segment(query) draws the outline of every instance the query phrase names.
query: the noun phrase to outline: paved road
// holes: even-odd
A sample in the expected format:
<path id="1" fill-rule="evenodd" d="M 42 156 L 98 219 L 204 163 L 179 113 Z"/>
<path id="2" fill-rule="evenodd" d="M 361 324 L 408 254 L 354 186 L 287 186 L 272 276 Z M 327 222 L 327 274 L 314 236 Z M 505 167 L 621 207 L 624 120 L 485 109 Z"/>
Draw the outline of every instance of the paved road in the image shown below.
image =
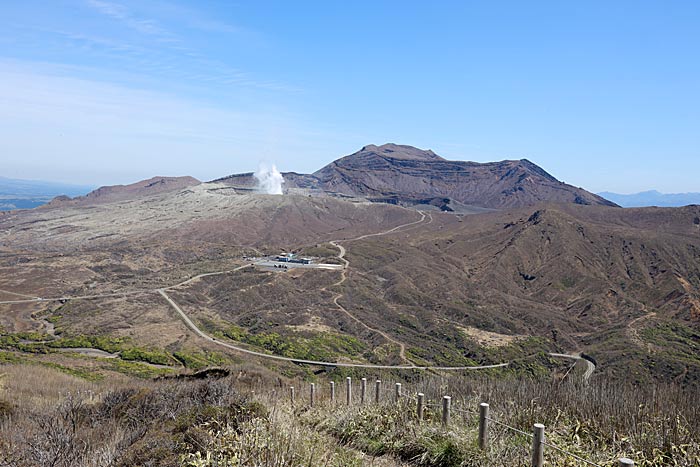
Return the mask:
<path id="1" fill-rule="evenodd" d="M 494 365 L 476 366 L 447 367 L 433 366 L 403 366 L 379 365 L 339 362 L 331 362 L 300 359 L 286 357 L 254 351 L 218 340 L 205 333 L 192 322 L 192 321 L 176 302 L 169 297 L 164 289 L 157 290 L 167 301 L 171 306 L 180 316 L 187 326 L 200 337 L 212 343 L 246 354 L 273 360 L 328 367 L 372 368 L 373 369 L 415 369 L 426 370 L 430 369 L 435 370 L 474 370 L 504 367 L 509 365 L 509 362 Z"/>
<path id="2" fill-rule="evenodd" d="M 189 328 L 202 338 L 218 345 L 246 354 L 273 360 L 328 367 L 339 367 L 381 369 L 437 370 L 446 371 L 480 370 L 507 367 L 511 362 L 490 365 L 472 366 L 426 366 L 404 365 L 379 365 L 341 362 L 327 362 L 292 358 L 258 352 L 247 349 L 215 339 L 198 328 L 187 315 L 165 291 L 189 284 L 204 277 L 227 274 L 253 266 L 253 264 L 246 264 L 233 269 L 200 274 L 173 285 L 162 288 L 78 296 L 69 296 L 49 298 L 34 297 L 27 295 L 5 291 L 10 294 L 29 298 L 21 300 L 0 301 L 0 304 L 8 304 L 75 300 L 80 299 L 92 299 L 116 297 L 154 293 L 160 294 L 177 313 Z M 356 241 L 375 236 L 386 235 L 416 224 L 424 222 L 426 215 L 423 211 L 418 211 L 421 216 L 419 220 L 392 228 L 386 231 L 363 235 L 352 239 L 331 241 L 339 250 L 338 258 L 345 263 L 341 271 L 341 279 L 333 285 L 341 285 L 347 278 L 346 270 L 349 266 L 349 261 L 345 259 L 346 249 L 339 243 Z M 404 353 L 405 349 L 404 344 L 395 340 L 382 331 L 372 328 L 347 311 L 338 301 L 343 295 L 339 294 L 334 298 L 334 302 L 339 309 L 368 329 L 381 335 L 389 341 L 399 345 L 402 358 L 406 361 Z M 595 369 L 595 365 L 591 362 L 576 355 L 549 353 L 551 357 L 568 358 L 584 360 L 589 366 L 583 377 L 587 379 Z M 93 353 L 96 349 L 79 349 Z M 433 221 L 432 215 L 428 214 L 429 224 Z"/>
<path id="3" fill-rule="evenodd" d="M 548 355 L 552 357 L 560 358 L 573 359 L 583 361 L 587 366 L 583 376 L 584 380 L 588 380 L 596 369 L 596 365 L 588 359 L 584 359 L 579 353 L 579 355 L 556 353 L 549 353 Z"/>

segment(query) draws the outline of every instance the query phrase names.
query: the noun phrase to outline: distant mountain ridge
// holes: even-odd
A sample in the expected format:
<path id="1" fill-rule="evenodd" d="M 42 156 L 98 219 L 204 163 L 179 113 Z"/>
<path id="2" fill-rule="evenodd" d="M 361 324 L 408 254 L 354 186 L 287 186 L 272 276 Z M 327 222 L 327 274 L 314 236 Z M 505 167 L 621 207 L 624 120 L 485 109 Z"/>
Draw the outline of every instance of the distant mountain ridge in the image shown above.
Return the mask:
<path id="1" fill-rule="evenodd" d="M 613 206 L 614 204 L 594 194 L 559 181 L 537 165 L 525 159 L 485 163 L 447 160 L 430 151 L 424 151 L 413 147 L 393 144 L 386 144 L 381 146 L 367 145 L 357 152 L 333 162 L 313 174 L 325 190 L 366 196 L 383 197 L 400 196 L 417 199 L 429 197 L 446 197 L 467 205 L 498 209 L 533 205 L 543 201 Z"/>
<path id="2" fill-rule="evenodd" d="M 498 209 L 528 206 L 544 202 L 570 203 L 588 205 L 618 206 L 616 204 L 585 190 L 561 182 L 537 165 L 525 159 L 485 163 L 446 160 L 430 150 L 422 150 L 414 147 L 389 143 L 380 146 L 368 145 L 354 153 L 334 161 L 312 174 L 284 173 L 285 187 L 318 190 L 328 193 L 368 198 L 372 201 L 409 205 L 421 204 L 437 206 L 443 210 L 451 210 L 455 204 L 469 207 Z M 225 177 L 216 181 L 248 189 L 256 185 L 252 174 L 239 174 Z"/>
<path id="3" fill-rule="evenodd" d="M 371 201 L 406 206 L 418 206 L 462 213 L 474 213 L 486 210 L 516 208 L 544 203 L 566 203 L 618 207 L 615 203 L 583 189 L 561 182 L 537 165 L 526 159 L 481 163 L 465 161 L 450 161 L 429 150 L 389 143 L 380 146 L 368 145 L 354 153 L 336 160 L 311 174 L 284 173 L 284 188 L 287 193 L 327 195 L 365 199 Z M 156 177 L 127 185 L 104 186 L 79 197 L 58 196 L 47 206 L 100 204 L 184 189 L 202 183 L 194 177 Z M 258 184 L 253 173 L 231 175 L 213 181 L 233 187 L 236 193 L 254 192 Z"/>
<path id="4" fill-rule="evenodd" d="M 695 192 L 683 193 L 661 193 L 655 190 L 641 192 L 632 194 L 621 194 L 610 192 L 602 192 L 597 194 L 624 207 L 646 207 L 650 206 L 667 207 L 680 207 L 689 205 L 700 204 L 700 193 Z"/>
<path id="5" fill-rule="evenodd" d="M 149 179 L 126 185 L 103 186 L 84 195 L 73 198 L 62 196 L 57 197 L 49 203 L 50 207 L 67 204 L 78 205 L 95 204 L 125 200 L 135 197 L 155 194 L 179 190 L 191 186 L 198 185 L 202 182 L 190 176 L 172 177 L 155 176 Z"/>
<path id="6" fill-rule="evenodd" d="M 86 194 L 95 187 L 89 186 L 77 185 L 38 180 L 29 180 L 0 177 L 0 210 L 29 209 L 45 204 L 53 198 L 57 196 L 80 196 Z"/>

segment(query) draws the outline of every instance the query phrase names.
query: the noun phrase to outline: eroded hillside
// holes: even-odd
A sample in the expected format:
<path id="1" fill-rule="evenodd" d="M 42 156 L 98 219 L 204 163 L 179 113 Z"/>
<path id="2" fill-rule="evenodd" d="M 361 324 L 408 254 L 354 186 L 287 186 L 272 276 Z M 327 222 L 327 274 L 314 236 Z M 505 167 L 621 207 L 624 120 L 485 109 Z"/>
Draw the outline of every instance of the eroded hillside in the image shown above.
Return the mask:
<path id="1" fill-rule="evenodd" d="M 695 384 L 700 378 L 698 319 L 700 279 L 700 208 L 623 210 L 618 208 L 557 204 L 467 216 L 323 197 L 236 194 L 223 184 L 203 184 L 174 191 L 87 206 L 65 206 L 5 215 L 0 220 L 2 259 L 2 326 L 6 332 L 51 331 L 59 337 L 95 335 L 130 339 L 130 344 L 169 353 L 171 360 L 181 350 L 218 352 L 238 359 L 238 354 L 218 341 L 286 357 L 392 365 L 472 366 L 511 363 L 511 368 L 532 372 L 550 371 L 557 363 L 546 358 L 545 352 L 588 353 L 598 359 L 597 375 L 606 373 L 644 381 L 651 377 Z M 342 268 L 280 270 L 252 265 L 249 257 L 295 251 Z M 194 324 L 216 339 L 202 340 L 161 295 L 164 290 Z M 27 342 L 28 350 L 42 348 L 42 342 Z"/>

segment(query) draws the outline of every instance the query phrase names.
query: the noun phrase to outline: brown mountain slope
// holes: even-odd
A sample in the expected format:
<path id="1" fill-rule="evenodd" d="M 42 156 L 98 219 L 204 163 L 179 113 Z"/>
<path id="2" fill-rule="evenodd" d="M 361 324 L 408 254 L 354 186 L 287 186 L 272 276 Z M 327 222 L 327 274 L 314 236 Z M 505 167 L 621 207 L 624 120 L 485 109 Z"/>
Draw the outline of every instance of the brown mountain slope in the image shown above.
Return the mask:
<path id="1" fill-rule="evenodd" d="M 343 243 L 350 265 L 343 283 L 341 272 L 328 270 L 271 271 L 258 268 L 203 279 L 179 288 L 172 295 L 206 330 L 223 332 L 234 324 L 233 333 L 271 351 L 302 352 L 316 350 L 309 342 L 353 348 L 352 359 L 399 364 L 403 356 L 416 363 L 462 364 L 487 363 L 528 356 L 538 350 L 587 351 L 599 361 L 598 374 L 608 373 L 641 381 L 648 377 L 676 378 L 689 385 L 700 380 L 700 207 L 627 209 L 569 204 L 549 204 L 469 216 L 429 212 L 421 223 L 393 232 Z M 177 191 L 88 206 L 68 206 L 12 213 L 0 218 L 0 292 L 5 300 L 17 299 L 16 293 L 42 297 L 109 293 L 116 290 L 152 290 L 206 272 L 229 270 L 244 263 L 244 256 L 298 249 L 333 260 L 339 249 L 325 242 L 378 233 L 423 218 L 415 211 L 384 204 L 348 202 L 333 197 L 234 195 L 226 184 L 203 184 Z M 0 325 L 7 330 L 39 329 L 38 316 L 54 316 L 62 332 L 130 336 L 145 346 L 174 349 L 200 345 L 157 294 L 50 303 L 36 302 L 0 306 Z M 497 349 L 479 342 L 483 334 L 510 344 Z M 349 357 L 343 350 L 323 350 L 332 357 Z"/>
<path id="2" fill-rule="evenodd" d="M 381 146 L 369 145 L 354 154 L 338 159 L 312 174 L 284 173 L 285 189 L 289 192 L 299 189 L 358 197 L 391 204 L 434 206 L 442 210 L 470 213 L 478 212 L 479 208 L 499 209 L 533 205 L 542 202 L 575 203 L 573 204 L 616 206 L 615 204 L 583 189 L 560 182 L 541 168 L 527 160 L 482 163 L 459 161 L 449 161 L 432 152 L 405 145 L 387 144 Z M 255 189 L 256 183 L 252 173 L 232 175 L 214 181 L 245 190 Z"/>
<path id="3" fill-rule="evenodd" d="M 75 334 L 129 336 L 141 345 L 162 347 L 167 346 L 198 348 L 201 344 L 153 291 L 157 287 L 176 283 L 204 272 L 229 270 L 247 263 L 245 256 L 275 253 L 304 245 L 311 246 L 310 254 L 320 254 L 314 250 L 315 243 L 378 232 L 421 219 L 416 211 L 381 204 L 353 203 L 329 197 L 253 195 L 233 195 L 221 184 L 203 184 L 181 190 L 88 206 L 69 205 L 48 209 L 13 212 L 0 218 L 0 301 L 31 297 L 106 296 L 92 300 L 68 300 L 64 302 L 35 302 L 0 305 L 0 333 L 45 329 L 36 317 L 54 314 L 61 319 L 60 329 L 70 336 Z M 279 285 L 274 273 L 263 271 L 253 274 L 246 269 L 240 274 L 222 275 L 226 286 L 216 289 L 224 295 L 224 305 L 241 296 L 242 277 L 253 277 L 259 292 L 249 310 L 260 308 L 271 314 L 283 296 L 293 297 L 286 306 L 302 320 L 306 308 L 329 310 L 330 291 L 320 292 L 318 282 L 327 287 L 337 281 L 337 272 L 315 270 L 296 283 L 290 273 Z M 111 297 L 113 292 L 151 290 L 151 293 Z M 338 249 L 326 247 L 318 250 L 332 259 Z M 212 307 L 205 301 L 192 308 L 205 311 Z M 291 303 L 307 305 L 304 309 L 291 307 Z"/>
<path id="4" fill-rule="evenodd" d="M 544 201 L 615 206 L 611 202 L 584 190 L 560 182 L 539 167 L 527 160 L 494 162 L 483 164 L 471 162 L 445 160 L 431 151 L 424 151 L 408 146 L 386 144 L 381 146 L 367 145 L 358 152 L 335 161 L 313 174 L 319 181 L 319 185 L 327 191 L 366 196 L 399 196 L 410 198 L 446 197 L 464 204 L 490 208 L 504 208 L 531 205 Z"/>
<path id="5" fill-rule="evenodd" d="M 127 200 L 140 197 L 180 190 L 189 186 L 194 186 L 202 183 L 195 178 L 189 176 L 175 177 L 165 177 L 157 176 L 127 185 L 103 186 L 83 196 L 71 198 L 64 196 L 59 196 L 46 205 L 48 207 L 54 207 L 58 205 L 88 205 Z"/>
<path id="6" fill-rule="evenodd" d="M 195 242 L 216 242 L 236 246 L 283 246 L 288 247 L 370 233 L 419 218 L 417 211 L 397 207 L 366 203 L 353 203 L 332 197 L 282 196 L 255 194 L 233 195 L 221 184 L 206 183 L 179 190 L 139 196 L 133 195 L 129 199 L 102 203 L 94 205 L 70 204 L 39 210 L 16 211 L 0 218 L 0 250 L 25 248 L 31 250 L 109 249 L 140 240 L 157 241 L 175 240 L 184 242 L 185 250 Z"/>
<path id="7" fill-rule="evenodd" d="M 602 371 L 622 375 L 628 370 L 640 382 L 650 374 L 663 379 L 682 375 L 686 383 L 700 380 L 700 225 L 696 223 L 700 208 L 619 210 L 614 208 L 553 205 L 466 217 L 460 222 L 452 216 L 434 214 L 435 222 L 415 231 L 412 235 L 367 239 L 350 247 L 348 259 L 361 270 L 351 276 L 351 288 L 368 293 L 354 296 L 359 304 L 371 297 L 386 327 L 416 343 L 441 329 L 440 323 L 450 322 L 504 334 L 541 336 L 569 350 L 585 350 L 598 358 Z"/>

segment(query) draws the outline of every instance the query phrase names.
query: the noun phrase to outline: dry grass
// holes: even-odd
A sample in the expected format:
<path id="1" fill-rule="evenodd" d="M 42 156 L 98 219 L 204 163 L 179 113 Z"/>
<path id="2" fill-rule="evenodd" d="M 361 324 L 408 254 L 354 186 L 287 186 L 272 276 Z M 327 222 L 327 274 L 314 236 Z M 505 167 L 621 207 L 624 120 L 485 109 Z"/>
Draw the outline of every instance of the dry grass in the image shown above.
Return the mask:
<path id="1" fill-rule="evenodd" d="M 1 370 L 3 391 L 0 395 L 0 466 L 26 467 L 43 466 L 68 467 L 149 465 L 154 466 L 186 465 L 191 466 L 361 466 L 396 467 L 402 464 L 389 459 L 377 459 L 353 448 L 339 445 L 329 434 L 311 432 L 301 424 L 293 409 L 279 399 L 266 397 L 264 389 L 282 382 L 266 370 L 237 367 L 228 378 L 209 380 L 173 380 L 118 382 L 88 383 L 46 368 L 21 365 L 3 365 Z"/>
<path id="2" fill-rule="evenodd" d="M 345 406 L 344 377 L 336 382 L 336 403 L 329 402 L 329 380 L 316 380 L 317 404 L 309 406 L 309 381 L 289 381 L 257 367 L 236 366 L 229 377 L 214 380 L 106 381 L 91 384 L 41 367 L 4 365 L 0 370 L 3 391 L 0 396 L 0 466 L 31 467 L 49 465 L 60 467 L 152 465 L 219 466 L 393 466 L 406 465 L 430 467 L 528 465 L 530 439 L 492 423 L 490 448 L 485 452 L 478 449 L 476 408 L 481 401 L 490 402 L 492 418 L 529 433 L 534 422 L 545 423 L 549 443 L 603 466 L 612 467 L 620 456 L 632 457 L 641 467 L 661 466 L 700 467 L 700 408 L 697 404 L 697 393 L 675 386 L 631 387 L 593 381 L 589 383 L 529 379 L 426 375 L 402 380 L 404 397 L 394 403 L 392 374 L 382 374 L 381 404 L 374 404 L 374 378 L 369 378 L 366 405 L 360 406 L 358 380 L 354 384 L 353 406 Z M 570 467 L 581 465 L 574 457 L 546 447 L 546 461 L 551 465 Z M 453 419 L 446 429 L 441 426 L 439 402 L 443 395 L 452 395 Z M 423 423 L 416 420 L 414 394 L 424 392 L 428 406 Z M 289 387 L 292 383 L 296 389 L 296 403 L 290 403 Z"/>
<path id="3" fill-rule="evenodd" d="M 0 398 L 4 399 L 19 407 L 26 408 L 31 407 L 42 409 L 56 405 L 67 393 L 90 393 L 97 394 L 102 386 L 49 368 L 36 365 L 4 365 L 0 372 L 4 376 L 0 378 Z"/>
<path id="4" fill-rule="evenodd" d="M 499 347 L 508 345 L 525 336 L 509 335 L 491 332 L 468 326 L 455 326 L 461 331 L 480 345 L 484 347 Z"/>
<path id="5" fill-rule="evenodd" d="M 370 383 L 366 406 L 360 407 L 358 383 L 354 389 L 353 408 L 345 405 L 345 384 L 337 384 L 338 404 L 329 404 L 328 388 L 322 384 L 316 407 L 309 410 L 307 384 L 297 388 L 297 405 L 300 418 L 310 427 L 333 435 L 340 443 L 371 454 L 390 454 L 414 465 L 429 466 L 473 466 L 528 465 L 531 439 L 491 423 L 491 447 L 484 453 L 477 448 L 478 408 L 479 402 L 489 402 L 492 418 L 529 433 L 534 423 L 545 423 L 548 442 L 575 455 L 604 466 L 613 466 L 620 457 L 632 457 L 639 466 L 700 466 L 700 408 L 697 404 L 697 393 L 671 385 L 662 386 L 636 387 L 594 382 L 589 385 L 578 382 L 539 381 L 527 379 L 500 379 L 432 376 L 403 384 L 404 396 L 399 404 L 393 403 L 393 383 L 382 382 L 382 404 L 374 405 L 374 385 Z M 571 456 L 546 447 L 546 459 L 552 465 L 573 467 L 583 464 Z M 440 426 L 442 395 L 452 395 L 452 421 L 447 431 Z M 417 391 L 424 393 L 427 405 L 425 422 L 419 424 L 415 416 Z"/>

